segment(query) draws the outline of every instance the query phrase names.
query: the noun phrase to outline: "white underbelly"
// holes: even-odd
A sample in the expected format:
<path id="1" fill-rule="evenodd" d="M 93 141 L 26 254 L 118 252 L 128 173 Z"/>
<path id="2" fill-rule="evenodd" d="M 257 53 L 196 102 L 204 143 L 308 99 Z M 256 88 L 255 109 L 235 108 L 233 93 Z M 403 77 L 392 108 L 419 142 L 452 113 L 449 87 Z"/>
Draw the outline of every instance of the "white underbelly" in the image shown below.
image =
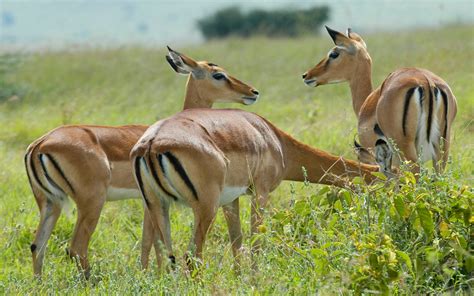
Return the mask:
<path id="1" fill-rule="evenodd" d="M 109 187 L 107 191 L 107 201 L 112 201 L 130 199 L 137 199 L 141 197 L 140 193 L 138 189 L 121 188 L 113 187 Z"/>
<path id="2" fill-rule="evenodd" d="M 223 191 L 221 193 L 219 200 L 219 205 L 221 206 L 229 204 L 237 198 L 242 195 L 246 193 L 248 187 L 237 187 L 227 186 L 229 187 L 224 187 Z"/>

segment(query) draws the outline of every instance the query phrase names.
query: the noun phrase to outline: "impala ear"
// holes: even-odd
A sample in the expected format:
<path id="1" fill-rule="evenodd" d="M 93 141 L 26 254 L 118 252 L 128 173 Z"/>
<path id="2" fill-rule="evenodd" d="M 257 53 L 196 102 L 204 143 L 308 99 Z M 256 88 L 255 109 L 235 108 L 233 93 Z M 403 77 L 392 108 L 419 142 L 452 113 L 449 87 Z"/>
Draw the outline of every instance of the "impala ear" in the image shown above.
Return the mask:
<path id="1" fill-rule="evenodd" d="M 332 29 L 327 26 L 325 26 L 326 29 L 328 33 L 331 37 L 336 46 L 342 46 L 349 47 L 351 44 L 350 38 L 345 35 L 344 34 L 339 32 Z"/>
<path id="2" fill-rule="evenodd" d="M 363 40 L 359 34 L 352 32 L 351 28 L 348 28 L 347 31 L 347 37 L 358 42 L 363 45 L 364 48 L 367 48 L 365 41 Z"/>
<path id="3" fill-rule="evenodd" d="M 177 73 L 185 75 L 192 74 L 196 79 L 200 79 L 204 78 L 204 72 L 199 66 L 197 62 L 191 58 L 184 55 L 174 50 L 167 46 L 168 50 L 168 55 L 166 55 L 166 59 L 170 65 Z"/>

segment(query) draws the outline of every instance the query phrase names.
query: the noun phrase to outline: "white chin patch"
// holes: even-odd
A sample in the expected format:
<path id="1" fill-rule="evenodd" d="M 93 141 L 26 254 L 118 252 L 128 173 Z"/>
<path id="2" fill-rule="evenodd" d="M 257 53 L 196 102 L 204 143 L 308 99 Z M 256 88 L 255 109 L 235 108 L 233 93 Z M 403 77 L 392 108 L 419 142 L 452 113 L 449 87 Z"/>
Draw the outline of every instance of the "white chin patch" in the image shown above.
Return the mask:
<path id="1" fill-rule="evenodd" d="M 334 84 L 339 83 L 345 81 L 341 79 L 337 79 L 339 80 L 332 80 L 327 83 L 330 84 Z"/>
<path id="2" fill-rule="evenodd" d="M 254 104 L 257 100 L 257 99 L 244 98 L 243 101 L 244 104 L 246 105 L 250 105 Z"/>
<path id="3" fill-rule="evenodd" d="M 311 87 L 315 87 L 317 84 L 317 83 L 316 79 L 312 79 L 314 80 L 304 80 L 304 82 L 307 86 Z"/>

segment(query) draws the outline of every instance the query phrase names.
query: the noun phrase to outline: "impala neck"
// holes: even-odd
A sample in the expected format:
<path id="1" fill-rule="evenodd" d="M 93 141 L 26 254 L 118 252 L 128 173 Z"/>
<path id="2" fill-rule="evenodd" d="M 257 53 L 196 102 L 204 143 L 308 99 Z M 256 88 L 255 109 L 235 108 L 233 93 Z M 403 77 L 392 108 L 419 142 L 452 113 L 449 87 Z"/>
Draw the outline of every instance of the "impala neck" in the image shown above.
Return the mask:
<path id="1" fill-rule="evenodd" d="M 213 103 L 210 99 L 206 98 L 202 98 L 199 92 L 199 88 L 198 84 L 191 74 L 190 73 L 186 86 L 186 90 L 184 104 L 183 109 L 202 108 L 212 108 Z"/>
<path id="2" fill-rule="evenodd" d="M 286 170 L 284 179 L 294 181 L 307 181 L 314 183 L 333 185 L 340 187 L 347 187 L 347 176 L 351 179 L 357 176 L 363 177 L 368 184 L 376 178 L 370 173 L 379 171 L 377 166 L 363 164 L 327 153 L 321 150 L 313 148 L 294 139 L 285 133 L 281 136 L 284 147 L 285 161 Z M 303 167 L 306 172 L 303 172 Z"/>
<path id="3" fill-rule="evenodd" d="M 368 56 L 359 62 L 353 76 L 349 82 L 352 96 L 353 108 L 355 113 L 358 118 L 359 112 L 364 102 L 369 95 L 373 89 L 371 78 L 371 58 L 367 55 Z"/>

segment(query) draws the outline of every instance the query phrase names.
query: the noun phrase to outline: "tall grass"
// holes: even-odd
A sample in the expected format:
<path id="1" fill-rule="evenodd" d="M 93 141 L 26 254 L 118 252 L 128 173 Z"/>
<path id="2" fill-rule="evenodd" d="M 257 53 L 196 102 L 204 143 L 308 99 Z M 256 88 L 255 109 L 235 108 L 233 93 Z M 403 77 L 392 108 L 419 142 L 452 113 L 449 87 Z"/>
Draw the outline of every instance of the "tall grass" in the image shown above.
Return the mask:
<path id="1" fill-rule="evenodd" d="M 44 269 L 44 281 L 38 282 L 33 279 L 29 247 L 40 217 L 23 168 L 22 158 L 27 145 L 42 134 L 61 124 L 83 123 L 113 125 L 136 123 L 150 124 L 180 110 L 183 102 L 185 78 L 177 76 L 164 61 L 165 49 L 124 48 L 113 50 L 92 49 L 66 52 L 50 52 L 0 57 L 3 66 L 0 79 L 1 94 L 5 94 L 0 100 L 0 230 L 0 293 L 14 294 L 62 292 L 76 294 L 101 293 L 166 293 L 259 294 L 282 293 L 305 294 L 317 291 L 327 294 L 350 292 L 367 293 L 371 291 L 401 293 L 454 291 L 472 293 L 472 271 L 467 250 L 472 252 L 472 217 L 474 164 L 474 42 L 472 25 L 434 30 L 388 33 L 364 36 L 373 60 L 373 81 L 376 86 L 394 69 L 408 65 L 431 69 L 449 83 L 458 100 L 458 114 L 454 123 L 451 159 L 446 176 L 438 178 L 425 171 L 421 184 L 412 184 L 410 175 L 406 176 L 401 187 L 365 188 L 352 192 L 333 190 L 326 187 L 285 182 L 273 193 L 261 235 L 265 243 L 262 254 L 258 257 L 259 273 L 250 272 L 250 255 L 245 251 L 241 276 L 236 276 L 232 270 L 232 256 L 223 217 L 219 214 L 210 233 L 204 252 L 204 268 L 194 280 L 186 274 L 182 259 L 176 272 L 159 275 L 155 268 L 142 273 L 139 266 L 142 208 L 138 200 L 107 203 L 90 246 L 90 259 L 93 265 L 92 280 L 83 282 L 64 251 L 73 230 L 74 218 L 61 217 L 49 242 Z M 333 44 L 327 35 L 316 38 L 290 39 L 234 39 L 215 41 L 198 46 L 177 49 L 197 59 L 207 59 L 224 67 L 235 76 L 255 86 L 261 93 L 260 102 L 245 109 L 262 115 L 303 142 L 354 159 L 351 145 L 356 129 L 356 119 L 353 113 L 348 86 L 343 84 L 313 88 L 304 87 L 300 75 L 324 56 Z M 192 220 L 189 209 L 175 206 L 172 217 L 172 234 L 177 257 L 181 258 L 189 240 Z M 249 199 L 241 198 L 246 251 L 250 245 L 249 230 Z"/>

